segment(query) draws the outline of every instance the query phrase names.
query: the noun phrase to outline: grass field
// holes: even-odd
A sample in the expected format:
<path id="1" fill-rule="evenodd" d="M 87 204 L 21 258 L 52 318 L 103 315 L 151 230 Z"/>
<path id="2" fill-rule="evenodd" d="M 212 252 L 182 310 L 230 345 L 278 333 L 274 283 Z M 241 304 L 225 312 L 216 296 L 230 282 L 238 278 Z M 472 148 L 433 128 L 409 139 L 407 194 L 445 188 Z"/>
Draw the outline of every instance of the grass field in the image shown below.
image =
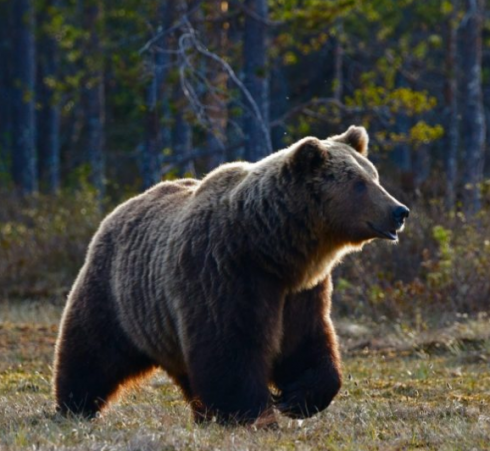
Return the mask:
<path id="1" fill-rule="evenodd" d="M 295 421 L 280 416 L 278 430 L 256 431 L 240 428 L 224 428 L 216 425 L 196 426 L 190 421 L 190 413 L 179 392 L 161 372 L 138 387 L 128 392 L 100 418 L 91 422 L 64 419 L 55 415 L 50 389 L 51 363 L 60 312 L 60 307 L 23 303 L 0 306 L 0 450 L 202 450 L 457 450 L 490 450 L 490 319 L 483 314 L 478 318 L 462 318 L 437 328 L 421 328 L 417 331 L 399 324 L 353 324 L 343 320 L 337 321 L 342 344 L 344 363 L 344 385 L 341 393 L 328 410 L 309 420 Z"/>

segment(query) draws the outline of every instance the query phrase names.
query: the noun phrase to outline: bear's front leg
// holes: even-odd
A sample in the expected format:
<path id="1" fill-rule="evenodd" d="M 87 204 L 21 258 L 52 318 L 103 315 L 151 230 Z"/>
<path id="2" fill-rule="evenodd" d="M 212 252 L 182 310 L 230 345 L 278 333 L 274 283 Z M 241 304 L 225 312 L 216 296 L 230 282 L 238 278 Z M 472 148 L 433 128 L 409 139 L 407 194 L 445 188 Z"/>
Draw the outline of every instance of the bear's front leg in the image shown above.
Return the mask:
<path id="1" fill-rule="evenodd" d="M 289 296 L 286 300 L 283 321 L 284 334 L 280 355 L 275 363 L 273 371 L 273 380 L 279 392 L 274 398 L 276 407 L 287 416 L 294 418 L 304 418 L 309 417 L 327 408 L 340 389 L 341 383 L 340 357 L 335 332 L 330 319 L 330 280 L 328 279 L 313 289 Z"/>
<path id="2" fill-rule="evenodd" d="M 257 348 L 249 340 L 239 339 L 236 335 L 229 337 L 221 342 L 212 338 L 201 343 L 200 349 L 193 350 L 189 355 L 189 366 L 192 391 L 201 404 L 201 411 L 205 411 L 207 420 L 214 416 L 219 424 L 252 424 L 256 422 L 264 422 L 267 417 L 274 422 L 271 416 L 272 408 L 272 403 L 268 385 L 268 375 L 270 368 L 264 357 L 264 349 Z"/>
<path id="3" fill-rule="evenodd" d="M 237 290 L 229 298 L 208 304 L 205 300 L 192 304 L 193 310 L 185 312 L 185 334 L 183 338 L 187 352 L 186 359 L 191 392 L 194 399 L 198 399 L 207 413 L 206 418 L 215 417 L 220 424 L 255 424 L 259 427 L 269 426 L 275 423 L 269 384 L 274 352 L 279 348 L 280 338 L 281 313 L 284 299 L 272 289 L 264 290 L 260 280 L 255 279 L 252 283 L 236 284 L 244 288 Z"/>

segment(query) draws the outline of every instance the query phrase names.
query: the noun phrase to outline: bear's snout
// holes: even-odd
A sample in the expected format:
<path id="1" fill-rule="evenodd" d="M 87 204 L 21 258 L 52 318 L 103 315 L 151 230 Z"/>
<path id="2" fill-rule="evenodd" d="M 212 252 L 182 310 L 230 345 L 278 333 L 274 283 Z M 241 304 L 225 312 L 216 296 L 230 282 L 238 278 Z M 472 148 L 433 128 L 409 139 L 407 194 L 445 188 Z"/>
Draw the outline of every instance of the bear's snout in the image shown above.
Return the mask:
<path id="1" fill-rule="evenodd" d="M 403 226 L 405 221 L 409 216 L 410 210 L 405 206 L 397 206 L 393 211 L 393 218 L 397 229 L 401 229 Z"/>

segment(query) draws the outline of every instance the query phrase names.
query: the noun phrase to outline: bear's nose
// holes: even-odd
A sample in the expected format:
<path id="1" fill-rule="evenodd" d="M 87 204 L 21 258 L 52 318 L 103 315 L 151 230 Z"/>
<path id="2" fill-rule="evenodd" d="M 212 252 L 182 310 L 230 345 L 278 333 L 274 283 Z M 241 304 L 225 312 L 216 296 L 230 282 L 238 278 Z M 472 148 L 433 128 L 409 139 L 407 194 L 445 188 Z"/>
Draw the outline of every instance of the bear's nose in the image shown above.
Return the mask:
<path id="1" fill-rule="evenodd" d="M 397 227 L 401 227 L 403 224 L 406 218 L 408 218 L 410 210 L 406 207 L 404 206 L 400 206 L 396 208 L 395 208 L 393 212 L 393 217 L 397 226 Z"/>

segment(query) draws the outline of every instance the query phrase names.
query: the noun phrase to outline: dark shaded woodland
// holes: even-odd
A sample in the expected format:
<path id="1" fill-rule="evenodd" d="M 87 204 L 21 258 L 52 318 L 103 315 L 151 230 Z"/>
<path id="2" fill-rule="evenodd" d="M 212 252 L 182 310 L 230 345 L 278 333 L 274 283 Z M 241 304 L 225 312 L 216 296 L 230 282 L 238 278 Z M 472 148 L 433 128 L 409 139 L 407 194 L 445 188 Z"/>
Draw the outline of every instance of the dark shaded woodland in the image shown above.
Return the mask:
<path id="1" fill-rule="evenodd" d="M 1 84 L 0 156 L 2 186 L 28 193 L 38 189 L 51 193 L 69 184 L 74 172 L 85 171 L 90 183 L 102 193 L 111 182 L 147 187 L 163 177 L 195 173 L 199 176 L 222 162 L 240 158 L 254 161 L 306 134 L 323 136 L 340 131 L 352 123 L 364 124 L 371 131 L 373 157 L 382 160 L 405 191 L 417 191 L 443 170 L 448 175 L 436 194 L 446 197 L 450 206 L 460 198 L 471 208 L 480 209 L 482 199 L 477 185 L 484 180 L 488 80 L 485 81 L 486 5 L 483 0 L 375 2 L 337 1 L 194 1 L 106 2 L 98 0 L 0 0 Z"/>
<path id="2" fill-rule="evenodd" d="M 53 278 L 61 288 L 70 283 L 74 268 L 60 278 L 65 269 L 78 266 L 89 238 L 104 211 L 114 203 L 161 180 L 185 176 L 201 176 L 223 162 L 239 159 L 254 161 L 307 135 L 322 137 L 342 132 L 351 124 L 365 125 L 371 135 L 370 155 L 391 190 L 412 207 L 414 216 L 398 248 L 374 250 L 366 255 L 375 274 L 353 265 L 339 273 L 340 292 L 351 301 L 376 306 L 381 302 L 390 313 L 413 305 L 408 299 L 417 298 L 422 305 L 441 296 L 440 303 L 450 302 L 454 310 L 474 310 L 488 305 L 489 284 L 478 274 L 490 264 L 488 243 L 490 191 L 489 125 L 490 115 L 490 4 L 483 0 L 380 0 L 369 2 L 350 0 L 188 0 L 117 1 L 85 0 L 0 0 L 0 248 L 4 255 L 0 267 L 3 294 L 23 296 L 44 280 Z M 378 277 L 368 293 L 359 280 Z M 39 271 L 36 258 L 45 263 L 45 271 Z"/>

